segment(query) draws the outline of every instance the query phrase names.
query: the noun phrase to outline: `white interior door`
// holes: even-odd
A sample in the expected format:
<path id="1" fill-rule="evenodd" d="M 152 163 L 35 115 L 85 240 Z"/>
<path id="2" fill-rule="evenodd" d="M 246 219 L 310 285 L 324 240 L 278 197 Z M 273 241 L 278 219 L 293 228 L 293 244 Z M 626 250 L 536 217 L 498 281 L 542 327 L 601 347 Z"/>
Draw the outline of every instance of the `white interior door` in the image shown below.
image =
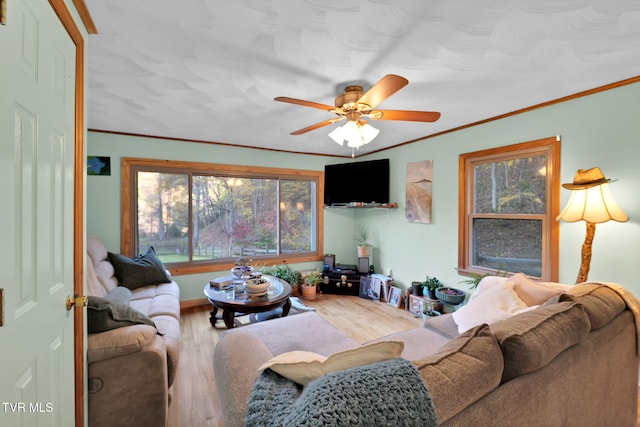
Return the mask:
<path id="1" fill-rule="evenodd" d="M 66 296 L 73 295 L 74 269 L 74 162 L 75 46 L 47 0 L 9 0 L 7 4 L 6 26 L 0 26 L 0 191 L 2 196 L 0 200 L 0 288 L 4 288 L 3 324 L 0 329 L 0 426 L 70 426 L 74 425 L 73 312 L 65 309 Z"/>

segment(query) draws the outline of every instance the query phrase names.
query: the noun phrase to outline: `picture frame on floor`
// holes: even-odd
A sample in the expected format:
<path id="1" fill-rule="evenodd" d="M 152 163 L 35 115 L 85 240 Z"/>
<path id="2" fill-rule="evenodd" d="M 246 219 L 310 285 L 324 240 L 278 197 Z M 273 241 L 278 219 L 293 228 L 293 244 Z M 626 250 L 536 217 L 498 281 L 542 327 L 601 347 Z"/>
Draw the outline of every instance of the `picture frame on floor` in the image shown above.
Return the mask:
<path id="1" fill-rule="evenodd" d="M 362 276 L 360 280 L 359 296 L 362 298 L 378 301 L 381 299 L 381 284 L 378 280 L 374 280 L 370 277 Z"/>
<path id="2" fill-rule="evenodd" d="M 387 301 L 387 303 L 397 308 L 401 307 L 402 299 L 402 293 L 401 289 L 395 286 L 391 286 L 389 290 L 389 297 Z"/>

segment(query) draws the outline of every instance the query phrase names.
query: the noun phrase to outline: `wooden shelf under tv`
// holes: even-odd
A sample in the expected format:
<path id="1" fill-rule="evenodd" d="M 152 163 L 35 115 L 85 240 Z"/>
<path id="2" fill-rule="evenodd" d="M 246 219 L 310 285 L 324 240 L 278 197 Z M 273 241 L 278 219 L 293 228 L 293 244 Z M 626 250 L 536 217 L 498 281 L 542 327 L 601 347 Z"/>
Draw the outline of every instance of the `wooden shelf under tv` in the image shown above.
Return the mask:
<path id="1" fill-rule="evenodd" d="M 341 209 L 356 209 L 370 208 L 391 209 L 399 208 L 397 203 L 363 203 L 358 205 L 347 204 L 333 205 L 325 205 L 324 208 Z"/>

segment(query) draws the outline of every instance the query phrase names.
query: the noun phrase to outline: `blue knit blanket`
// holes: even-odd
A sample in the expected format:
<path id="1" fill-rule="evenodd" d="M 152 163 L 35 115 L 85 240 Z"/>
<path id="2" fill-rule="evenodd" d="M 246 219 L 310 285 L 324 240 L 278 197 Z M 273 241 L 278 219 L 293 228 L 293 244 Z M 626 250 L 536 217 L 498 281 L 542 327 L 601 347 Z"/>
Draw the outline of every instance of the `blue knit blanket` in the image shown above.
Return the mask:
<path id="1" fill-rule="evenodd" d="M 407 426 L 434 427 L 438 425 L 432 399 L 415 366 L 405 359 L 398 358 L 332 373 L 314 380 L 304 388 L 268 369 L 260 374 L 255 384 L 248 404 L 247 415 L 247 426 L 324 426 Z"/>

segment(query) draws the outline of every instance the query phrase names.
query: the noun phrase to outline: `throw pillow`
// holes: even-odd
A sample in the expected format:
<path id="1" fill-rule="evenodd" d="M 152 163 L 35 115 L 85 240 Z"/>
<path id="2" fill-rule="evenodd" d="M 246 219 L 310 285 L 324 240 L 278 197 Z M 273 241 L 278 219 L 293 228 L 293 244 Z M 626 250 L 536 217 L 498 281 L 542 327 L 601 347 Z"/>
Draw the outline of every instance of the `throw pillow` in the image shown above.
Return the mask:
<path id="1" fill-rule="evenodd" d="M 131 292 L 127 287 L 118 286 L 110 291 L 104 298 L 115 302 L 119 302 L 123 304 L 128 305 L 131 299 Z"/>
<path id="2" fill-rule="evenodd" d="M 171 280 L 168 276 L 163 264 L 157 256 L 153 247 L 150 247 L 145 253 L 133 258 L 118 254 L 108 253 L 108 259 L 113 266 L 115 271 L 115 275 L 121 285 L 133 290 L 140 287 L 170 282 Z"/>
<path id="3" fill-rule="evenodd" d="M 462 333 L 474 327 L 484 323 L 490 324 L 511 317 L 518 311 L 528 307 L 518 296 L 514 290 L 514 282 L 506 281 L 494 285 L 457 310 L 452 315 L 453 319 L 458 326 L 459 333 Z"/>
<path id="4" fill-rule="evenodd" d="M 302 351 L 294 351 L 281 354 L 264 363 L 259 369 L 260 372 L 266 369 L 270 369 L 284 377 L 304 386 L 315 379 L 330 373 L 342 370 L 400 357 L 405 344 L 401 341 L 383 341 L 339 352 L 327 357 L 312 352 Z"/>
<path id="5" fill-rule="evenodd" d="M 91 296 L 88 297 L 87 321 L 88 334 L 103 332 L 127 326 L 139 324 L 145 324 L 151 326 L 156 327 L 155 323 L 149 318 L 121 301 L 113 299 Z"/>
<path id="6" fill-rule="evenodd" d="M 553 288 L 537 282 L 531 279 L 522 273 L 517 273 L 510 277 L 508 280 L 514 283 L 514 289 L 519 298 L 523 300 L 527 306 L 539 305 L 553 297 L 558 295 L 563 292 L 557 288 Z"/>

